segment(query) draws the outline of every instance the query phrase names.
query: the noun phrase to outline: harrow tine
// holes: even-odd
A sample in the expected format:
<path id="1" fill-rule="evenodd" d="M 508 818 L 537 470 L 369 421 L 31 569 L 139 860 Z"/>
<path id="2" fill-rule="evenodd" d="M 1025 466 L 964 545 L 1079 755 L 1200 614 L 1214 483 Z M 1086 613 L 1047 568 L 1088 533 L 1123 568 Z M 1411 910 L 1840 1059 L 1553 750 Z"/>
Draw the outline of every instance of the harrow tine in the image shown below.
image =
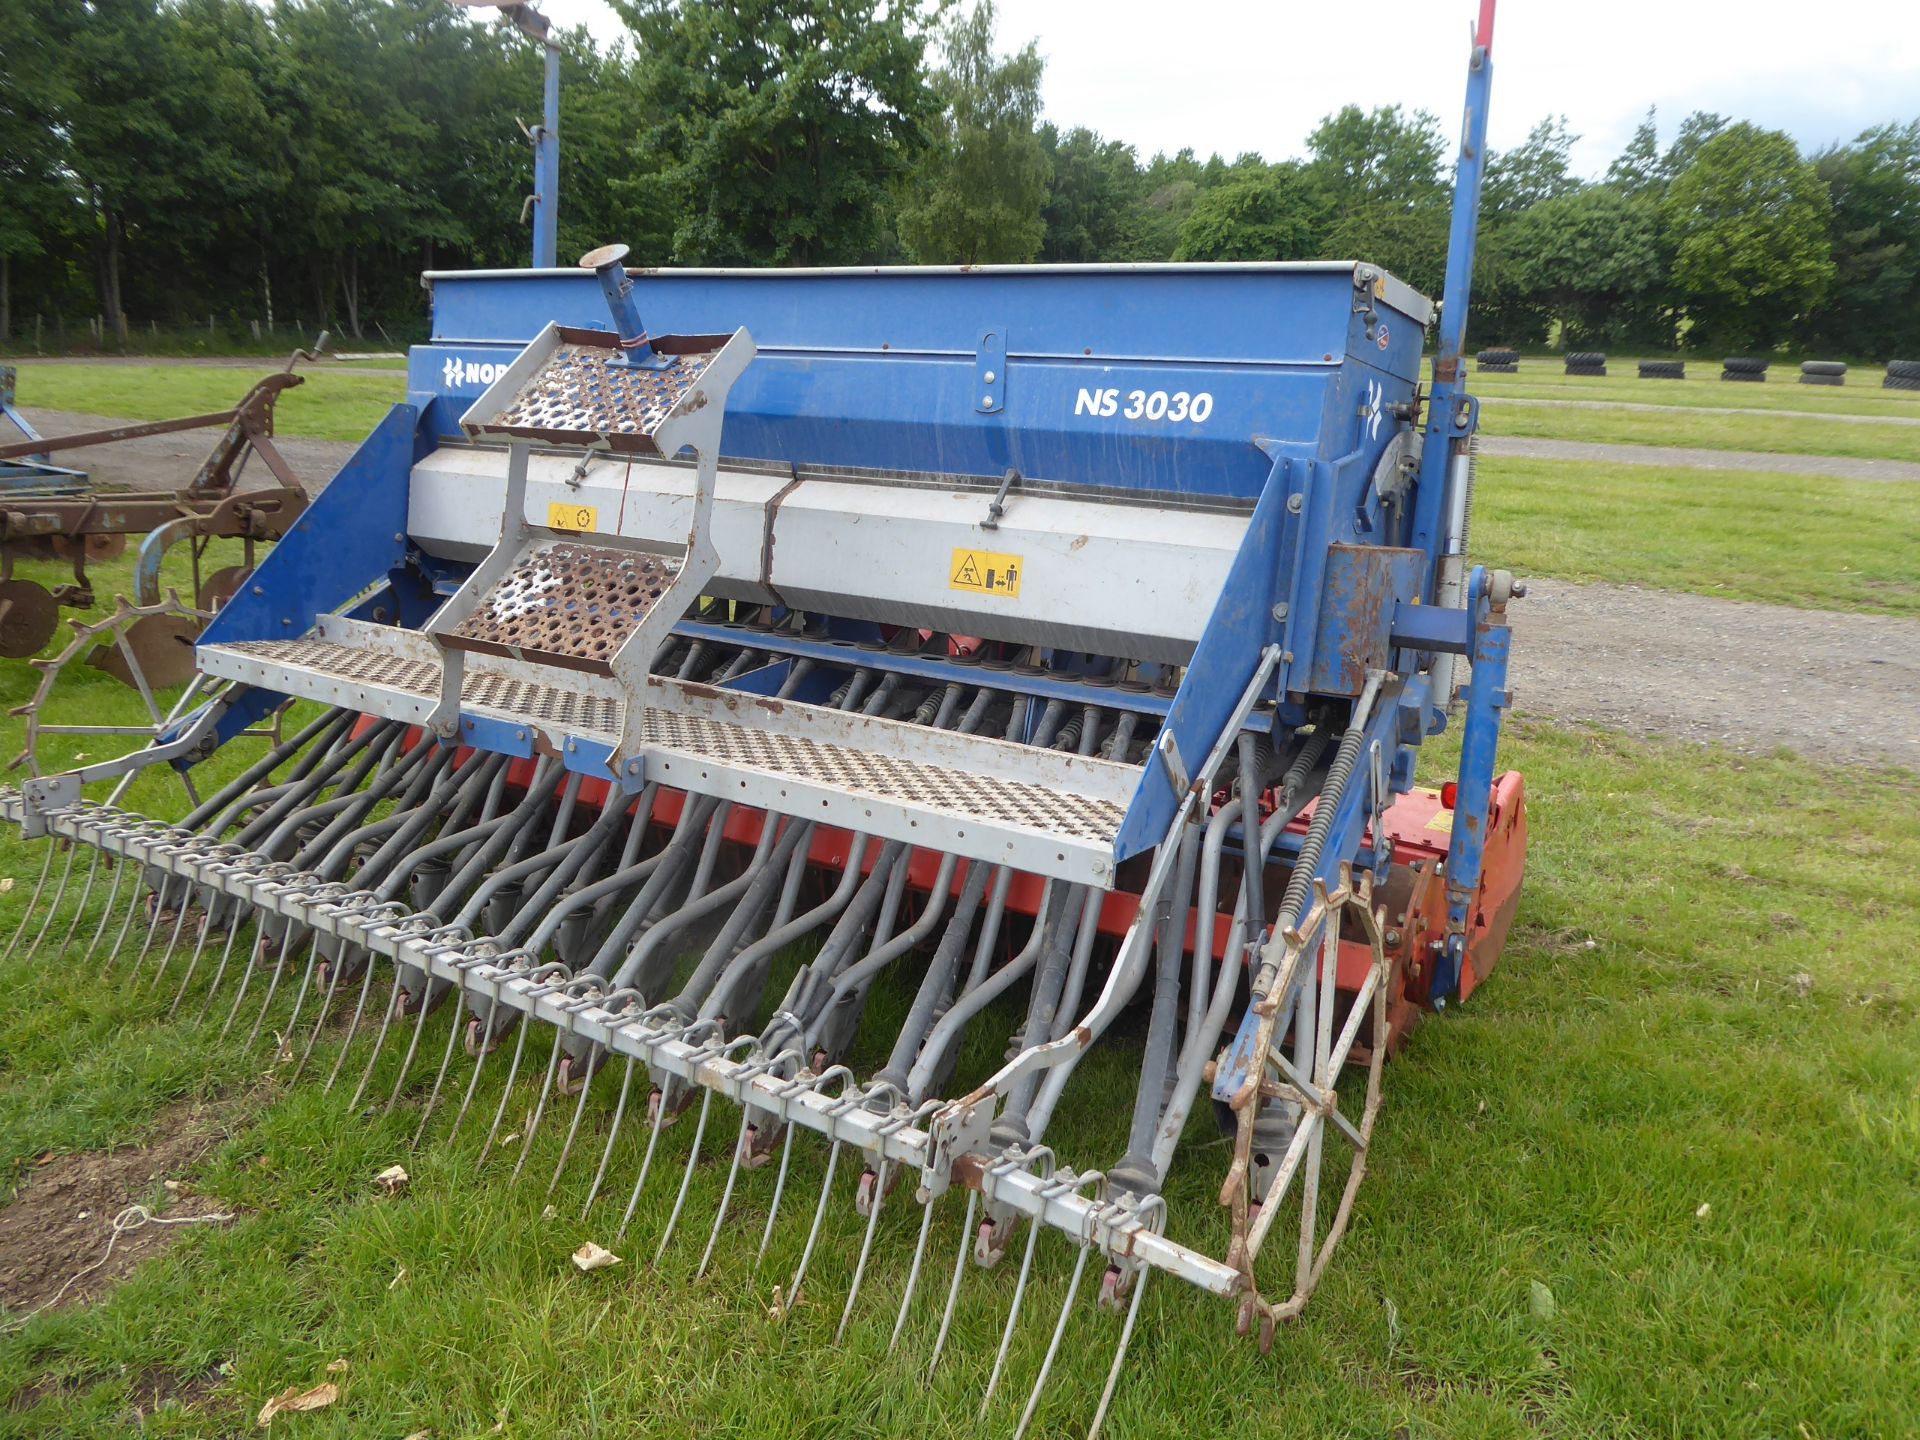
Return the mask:
<path id="1" fill-rule="evenodd" d="M 704 1275 L 712 1256 L 731 1202 L 748 1143 L 747 1138 L 753 1115 L 753 1106 L 742 1105 L 740 1128 L 733 1149 L 727 1178 L 706 1246 L 696 1272 L 696 1280 Z M 780 1053 L 771 1060 L 758 1062 L 744 1069 L 743 1077 L 772 1071 L 790 1062 L 797 1071 L 805 1064 L 801 1051 L 790 1049 Z"/>
<path id="2" fill-rule="evenodd" d="M 770 1242 L 789 1170 L 793 1149 L 794 1127 L 789 1123 L 783 1143 L 781 1163 L 777 1172 L 775 1188 L 756 1258 L 755 1265 L 756 1270 L 763 1259 Z"/>
<path id="3" fill-rule="evenodd" d="M 527 1157 L 545 1113 L 553 1088 L 563 1050 L 566 1033 L 561 1027 L 555 1027 L 549 1062 L 521 1145 L 520 1152 L 510 1176 L 510 1181 L 516 1183 L 524 1169 Z"/>
<path id="4" fill-rule="evenodd" d="M 830 1197 L 832 1183 L 843 1144 L 837 1137 L 831 1144 L 827 1167 L 815 1213 L 799 1263 L 786 1294 L 786 1307 L 789 1314 L 797 1306 L 803 1281 L 812 1256 Z"/>
<path id="5" fill-rule="evenodd" d="M 142 887 L 140 877 L 136 874 L 131 897 L 120 928 L 104 962 L 101 973 L 102 977 L 109 974 L 128 938 L 134 917 L 141 905 Z M 126 862 L 131 869 L 131 862 Z"/>
<path id="6" fill-rule="evenodd" d="M 350 1019 L 346 1035 L 341 1044 L 322 1090 L 323 1095 L 329 1094 L 341 1074 L 346 1059 L 363 1017 L 374 984 L 376 965 L 371 954 L 363 970 L 362 982 L 353 1013 Z"/>
<path id="7" fill-rule="evenodd" d="M 665 1096 L 657 1093 L 650 1098 L 660 1102 L 652 1105 L 653 1113 L 650 1136 L 641 1167 L 628 1203 L 616 1233 L 617 1237 L 625 1234 L 649 1174 L 667 1108 L 664 1102 Z"/>
<path id="8" fill-rule="evenodd" d="M 285 1048 L 291 1055 L 291 1046 L 311 983 L 319 958 L 318 954 L 320 935 L 316 929 L 311 940 L 307 962 L 286 1026 L 286 1037 Z"/>
<path id="9" fill-rule="evenodd" d="M 649 1095 L 649 1105 L 653 1115 L 648 1143 L 636 1182 L 615 1235 L 624 1236 L 648 1177 L 668 1108 L 664 1091 L 656 1089 Z M 701 1021 L 685 1030 L 681 1038 L 690 1040 L 694 1035 L 719 1030 L 718 1021 Z M 722 1047 L 709 1045 L 696 1052 L 691 1058 L 696 1064 L 719 1052 Z M 667 1005 L 647 1013 L 653 1015 L 670 1016 L 676 1013 Z"/>
<path id="10" fill-rule="evenodd" d="M 888 1355 L 892 1355 L 903 1331 L 920 1276 L 929 1238 L 935 1199 L 930 1197 L 922 1206 L 923 1214 L 913 1258 L 894 1327 L 889 1338 Z"/>
<path id="11" fill-rule="evenodd" d="M 601 1189 L 618 1136 L 626 1109 L 637 1061 L 636 1056 L 627 1056 L 621 1085 L 607 1140 L 591 1186 L 580 1213 L 583 1219 L 590 1210 Z"/>
<path id="12" fill-rule="evenodd" d="M 868 1263 L 883 1203 L 890 1170 L 889 1162 L 882 1160 L 876 1174 L 869 1209 L 868 1220 L 855 1270 L 834 1338 L 834 1343 L 837 1347 L 842 1341 L 860 1291 L 865 1269 Z"/>
<path id="13" fill-rule="evenodd" d="M 391 1114 L 403 1089 L 431 1013 L 435 1007 L 431 1002 L 433 993 L 433 981 L 429 975 L 421 996 L 419 1013 L 387 1100 L 382 1108 L 382 1115 Z M 452 1029 L 459 1029 L 457 1017 Z"/>
<path id="14" fill-rule="evenodd" d="M 460 1015 L 456 1012 L 449 1025 L 449 1030 L 441 1061 L 428 1097 L 408 1146 L 409 1152 L 417 1150 L 438 1103 L 453 1055 L 465 1026 Z"/>
<path id="15" fill-rule="evenodd" d="M 251 1049 L 256 1042 L 275 998 L 282 978 L 287 969 L 284 941 L 275 954 L 265 996 L 246 1042 L 246 1048 Z"/>
<path id="16" fill-rule="evenodd" d="M 156 894 L 152 916 L 146 936 L 136 957 L 133 971 L 128 980 L 129 988 L 135 983 L 144 965 L 144 961 L 156 938 L 175 876 L 169 874 L 164 877 Z"/>
<path id="17" fill-rule="evenodd" d="M 571 1155 L 583 1118 L 591 1088 L 592 1070 L 581 1081 L 579 1095 L 559 1157 L 543 1197 L 550 1199 L 556 1190 L 562 1174 Z"/>
<path id="18" fill-rule="evenodd" d="M 482 1069 L 493 1048 L 489 1044 L 500 1003 L 497 981 L 478 1035 L 479 1047 L 474 1070 L 446 1142 L 451 1147 L 460 1130 L 477 1090 Z M 456 1025 L 456 1030 L 464 1028 Z"/>
<path id="19" fill-rule="evenodd" d="M 1029 1238 L 1024 1251 L 1007 1320 L 979 1412 L 979 1419 L 984 1420 L 1002 1374 L 1022 1306 L 1039 1238 L 1045 1227 L 1036 1220 L 1029 1224 Z M 1053 1181 L 1041 1192 L 1048 1199 L 1076 1188 L 1071 1177 Z M 1017 1165 L 1003 1164 L 995 1170 L 1010 1170 L 1028 1168 L 1025 1161 Z"/>
<path id="20" fill-rule="evenodd" d="M 374 1047 L 364 1068 L 358 1084 L 349 1101 L 349 1110 L 357 1110 L 369 1084 L 390 1030 L 394 1016 L 402 1009 L 405 992 L 399 988 L 399 978 L 396 974 L 395 985 L 387 1000 Z"/>
<path id="21" fill-rule="evenodd" d="M 85 883 L 68 927 L 59 949 L 64 953 L 72 944 L 85 912 L 100 867 L 103 851 L 94 845 L 92 857 Z"/>
<path id="22" fill-rule="evenodd" d="M 236 916 L 236 923 L 230 924 L 220 960 L 197 1019 L 204 1021 L 211 1008 L 214 999 L 228 967 L 235 942 L 242 927 Z M 186 988 L 184 984 L 173 1002 L 176 1010 L 185 994 Z"/>
<path id="23" fill-rule="evenodd" d="M 1066 1295 L 1049 1346 L 1014 1434 L 1013 1440 L 1022 1440 L 1033 1418 L 1057 1355 L 1078 1289 L 1093 1247 L 1083 1243 L 1079 1251 Z"/>
<path id="24" fill-rule="evenodd" d="M 1144 1265 L 1139 1268 L 1117 1346 L 1088 1435 L 1086 1440 L 1097 1440 L 1112 1400 L 1131 1341 L 1148 1279 L 1153 1269 Z M 1154 1211 L 1158 1223 L 1151 1226 L 1156 1232 L 1164 1227 L 1167 1206 L 1163 1196 L 1152 1196 L 1146 1205 Z"/>
<path id="25" fill-rule="evenodd" d="M 743 1106 L 739 1131 L 734 1145 L 732 1158 L 720 1203 L 712 1225 L 707 1243 L 696 1270 L 696 1281 L 704 1276 L 714 1251 L 730 1206 L 741 1164 L 741 1155 L 747 1144 L 747 1135 L 752 1115 L 751 1108 Z"/>
<path id="26" fill-rule="evenodd" d="M 657 1268 L 676 1228 L 686 1200 L 699 1159 L 701 1146 L 715 1091 L 709 1088 L 703 1090 L 703 1097 L 685 1170 L 675 1201 L 653 1257 L 653 1265 Z"/>
<path id="27" fill-rule="evenodd" d="M 756 1271 L 764 1257 L 770 1242 L 790 1168 L 796 1127 L 789 1123 L 786 1128 L 782 1157 L 770 1206 L 755 1262 Z M 779 1096 L 784 1099 L 811 1089 L 822 1088 L 830 1079 L 843 1080 L 843 1088 L 852 1086 L 855 1077 L 846 1065 L 835 1065 L 810 1079 L 795 1079 Z"/>
<path id="28" fill-rule="evenodd" d="M 111 921 L 121 884 L 125 874 L 132 867 L 129 861 L 119 860 L 113 865 L 113 879 L 95 931 L 81 960 L 83 966 L 89 964 Z"/>
<path id="29" fill-rule="evenodd" d="M 289 1083 L 297 1081 L 311 1056 L 336 996 L 342 967 L 337 956 L 329 965 L 327 984 L 321 997 L 313 1025 L 298 1058 Z M 293 1033 L 290 1021 L 289 1034 Z"/>
<path id="30" fill-rule="evenodd" d="M 835 1337 L 836 1346 L 841 1342 L 861 1288 L 864 1272 L 870 1258 L 873 1243 L 888 1184 L 891 1164 L 883 1158 L 878 1169 L 870 1195 L 868 1222 L 847 1298 Z M 878 1134 L 884 1139 L 941 1108 L 944 1102 L 934 1098 L 925 1102 L 915 1111 L 904 1111 L 877 1127 Z"/>
<path id="31" fill-rule="evenodd" d="M 149 982 L 149 990 L 157 988 L 161 977 L 168 967 L 178 944 L 190 906 L 187 902 L 191 895 L 191 887 L 187 886 L 176 911 L 176 920 L 167 944 Z"/>
<path id="32" fill-rule="evenodd" d="M 53 896 L 45 911 L 41 926 L 29 948 L 29 953 L 38 952 L 52 926 L 72 875 L 78 856 L 78 845 L 70 841 L 67 847 L 67 857 Z"/>
<path id="33" fill-rule="evenodd" d="M 979 1192 L 969 1190 L 967 1207 L 960 1233 L 960 1240 L 945 1306 L 925 1378 L 930 1382 L 936 1370 L 949 1334 L 965 1269 L 968 1253 L 973 1241 L 974 1219 L 978 1209 Z"/>
<path id="34" fill-rule="evenodd" d="M 220 1037 L 223 1041 L 231 1029 L 240 1007 L 243 1002 L 267 938 L 264 926 L 256 923 L 256 932 L 247 963 L 242 972 L 240 985 L 220 1033 Z"/>
<path id="35" fill-rule="evenodd" d="M 531 1022 L 530 1015 L 520 1021 L 510 1067 L 487 1139 L 476 1163 L 476 1169 L 483 1167 L 490 1153 L 511 1100 L 512 1091 L 523 1057 Z M 567 967 L 556 962 L 541 966 L 532 971 L 529 978 L 536 982 L 546 976 L 567 974 Z M 529 993 L 529 998 L 536 999 L 561 987 L 560 983 L 537 984 Z"/>
<path id="36" fill-rule="evenodd" d="M 418 1150 L 426 1132 L 426 1125 L 440 1106 L 440 1090 L 447 1080 L 447 1066 L 453 1065 L 453 1049 L 461 1040 L 461 1035 L 471 1021 L 461 1020 L 461 1007 L 467 995 L 467 971 L 462 964 L 459 1000 L 447 1000 L 447 1004 L 454 1004 L 453 1019 L 447 1023 L 447 1044 L 440 1054 L 440 1069 L 434 1070 L 434 1090 L 426 1092 L 426 1104 L 420 1107 L 420 1123 L 413 1128 L 413 1139 L 407 1141 L 407 1150 Z M 488 1005 L 488 1026 L 493 1024 L 493 1007 Z M 480 1073 L 480 1066 L 474 1063 L 474 1073 Z M 467 1106 L 461 1106 L 461 1114 L 467 1114 Z M 454 1142 L 450 1134 L 446 1142 Z M 500 1004 L 496 995 L 493 1004 Z M 455 1132 L 460 1127 L 455 1120 Z M 482 1052 L 482 1061 L 487 1056 Z"/>
<path id="37" fill-rule="evenodd" d="M 211 913 L 203 915 L 202 922 L 197 928 L 198 932 L 196 943 L 183 977 L 168 1011 L 168 1018 L 172 1017 L 187 990 L 203 956 L 211 934 Z"/>
<path id="38" fill-rule="evenodd" d="M 46 844 L 43 866 L 34 890 L 4 953 L 0 955 L 0 965 L 11 959 L 31 920 L 51 871 L 57 843 L 49 837 Z"/>

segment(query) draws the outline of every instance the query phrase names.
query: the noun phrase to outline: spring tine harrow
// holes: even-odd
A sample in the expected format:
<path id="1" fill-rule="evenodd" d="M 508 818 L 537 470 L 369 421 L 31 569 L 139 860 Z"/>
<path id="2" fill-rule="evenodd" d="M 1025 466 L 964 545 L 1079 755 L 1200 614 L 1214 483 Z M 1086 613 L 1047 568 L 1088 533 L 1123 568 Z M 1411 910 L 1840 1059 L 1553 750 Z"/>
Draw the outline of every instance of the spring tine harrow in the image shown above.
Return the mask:
<path id="1" fill-rule="evenodd" d="M 438 1105 L 446 1078 L 456 1049 L 472 1022 L 461 1019 L 460 1009 L 457 1005 L 450 1020 L 442 1057 L 408 1146 L 410 1151 L 417 1150 Z M 463 998 L 466 992 L 466 967 L 478 962 L 464 957 L 458 963 L 462 966 L 455 992 Z M 490 1002 L 486 1025 L 490 1026 L 497 1013 L 497 1001 Z M 476 1057 L 474 1075 L 476 1084 L 483 1053 Z"/>
<path id="2" fill-rule="evenodd" d="M 785 1128 L 785 1134 L 781 1149 L 781 1159 L 777 1170 L 774 1191 L 770 1201 L 768 1214 L 756 1252 L 755 1269 L 764 1261 L 773 1233 L 790 1168 L 796 1130 L 790 1125 Z"/>
<path id="3" fill-rule="evenodd" d="M 1088 1435 L 1087 1440 L 1097 1440 L 1111 1405 L 1132 1339 L 1147 1283 L 1152 1273 L 1149 1267 L 1141 1267 L 1133 1278 L 1132 1289 L 1121 1331 Z M 1156 1226 L 1155 1233 L 1163 1233 L 1167 1208 L 1164 1196 L 1153 1196 L 1135 1211 L 1143 1221 Z"/>

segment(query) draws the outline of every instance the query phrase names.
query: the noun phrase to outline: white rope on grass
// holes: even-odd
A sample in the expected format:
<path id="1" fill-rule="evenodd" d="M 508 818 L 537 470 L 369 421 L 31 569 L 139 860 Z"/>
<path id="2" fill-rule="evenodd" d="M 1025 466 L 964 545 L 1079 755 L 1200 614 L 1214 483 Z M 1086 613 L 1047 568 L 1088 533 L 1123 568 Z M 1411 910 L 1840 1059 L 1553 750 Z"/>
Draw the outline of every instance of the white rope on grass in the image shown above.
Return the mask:
<path id="1" fill-rule="evenodd" d="M 76 1272 L 66 1280 L 55 1294 L 31 1311 L 18 1318 L 0 1326 L 0 1334 L 22 1328 L 39 1314 L 57 1304 L 73 1285 L 108 1262 L 121 1235 L 148 1225 L 184 1225 L 206 1223 L 223 1223 L 237 1218 L 231 1213 L 222 1212 L 196 1216 L 165 1217 L 153 1215 L 144 1205 L 132 1204 L 120 1211 L 113 1219 L 107 1245 L 100 1259 Z"/>

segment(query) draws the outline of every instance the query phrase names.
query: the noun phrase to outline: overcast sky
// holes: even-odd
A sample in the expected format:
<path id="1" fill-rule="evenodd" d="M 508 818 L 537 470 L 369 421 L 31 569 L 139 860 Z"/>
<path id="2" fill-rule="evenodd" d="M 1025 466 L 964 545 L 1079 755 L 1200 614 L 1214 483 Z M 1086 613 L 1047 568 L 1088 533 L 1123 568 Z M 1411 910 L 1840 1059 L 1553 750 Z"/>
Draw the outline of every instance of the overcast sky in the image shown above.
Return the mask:
<path id="1" fill-rule="evenodd" d="M 1473 0 L 1377 0 L 1359 7 L 1320 0 L 999 0 L 999 38 L 1003 50 L 1036 38 L 1047 63 L 1043 94 L 1046 117 L 1063 126 L 1084 125 L 1135 145 L 1143 157 L 1188 146 L 1202 154 L 1256 151 L 1273 160 L 1298 154 L 1317 119 L 1344 104 L 1403 104 L 1437 113 L 1450 137 L 1456 133 Z M 1807 150 L 1849 138 L 1871 124 L 1920 118 L 1920 6 L 1904 0 L 1503 0 L 1495 37 L 1496 75 L 1490 125 L 1494 149 L 1512 146 L 1544 115 L 1564 113 L 1576 135 L 1575 168 L 1586 175 L 1603 171 L 1650 105 L 1658 107 L 1663 144 L 1686 113 L 1703 108 L 1787 131 Z M 604 41 L 626 33 L 604 0 L 540 0 L 541 8 L 563 25 L 585 23 Z"/>

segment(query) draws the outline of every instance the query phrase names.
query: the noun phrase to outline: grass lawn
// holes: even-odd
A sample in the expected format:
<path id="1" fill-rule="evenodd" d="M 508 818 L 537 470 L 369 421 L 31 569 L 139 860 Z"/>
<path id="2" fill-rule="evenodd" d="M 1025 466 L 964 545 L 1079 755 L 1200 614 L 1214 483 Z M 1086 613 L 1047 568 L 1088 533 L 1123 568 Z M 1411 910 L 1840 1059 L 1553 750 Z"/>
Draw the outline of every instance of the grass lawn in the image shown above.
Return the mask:
<path id="1" fill-rule="evenodd" d="M 17 399 L 22 406 L 82 412 L 139 421 L 158 420 L 226 409 L 237 402 L 257 377 L 242 369 L 183 365 L 71 364 L 35 364 L 25 361 L 18 366 Z M 405 392 L 404 370 L 360 373 L 328 368 L 305 368 L 305 383 L 282 395 L 276 407 L 276 432 L 289 436 L 346 441 L 361 441 Z M 279 368 L 264 360 L 259 377 Z"/>
<path id="2" fill-rule="evenodd" d="M 1704 413 L 1676 405 L 1658 412 L 1503 404 L 1492 395 L 1482 409 L 1482 432 L 1487 435 L 1612 443 L 1914 461 L 1920 459 L 1920 426 L 1862 424 L 1773 414 L 1758 408 L 1736 415 Z"/>
<path id="3" fill-rule="evenodd" d="M 1304 1321 L 1283 1331 L 1269 1360 L 1232 1335 L 1231 1312 L 1161 1280 L 1149 1290 L 1112 1434 L 1843 1436 L 1900 1434 L 1919 1410 L 1920 996 L 1905 956 L 1919 895 L 1920 791 L 1912 780 L 1666 747 L 1553 726 L 1516 732 L 1502 760 L 1528 772 L 1536 839 L 1522 912 L 1501 971 L 1460 1013 L 1424 1025 L 1396 1065 L 1353 1231 Z M 646 1132 L 629 1124 L 615 1153 L 611 1198 L 578 1219 L 612 1101 L 603 1077 L 576 1157 L 544 1212 L 564 1126 L 546 1124 L 518 1186 L 512 1146 L 476 1168 L 485 1122 L 446 1145 L 447 1110 L 418 1154 L 406 1150 L 433 1064 L 419 1061 L 392 1115 L 331 1095 L 191 1018 L 165 1020 L 181 961 L 152 989 L 123 955 L 107 983 L 53 944 L 0 970 L 0 1155 L 24 1176 L 34 1156 L 137 1141 L 180 1096 L 220 1098 L 237 1133 L 193 1170 L 188 1189 L 243 1214 L 232 1227 L 196 1229 L 96 1304 L 41 1316 L 0 1338 L 0 1434 L 92 1434 L 129 1420 L 135 1389 L 159 1375 L 199 1382 L 190 1404 L 147 1414 L 145 1434 L 246 1434 L 263 1399 L 348 1360 L 340 1404 L 282 1424 L 312 1436 L 624 1434 L 967 1435 L 1016 1269 L 969 1271 L 947 1357 L 930 1385 L 923 1376 L 961 1206 L 937 1210 L 930 1264 L 898 1355 L 886 1349 L 918 1222 L 905 1191 L 884 1212 L 859 1311 L 842 1347 L 830 1343 L 862 1235 L 843 1164 L 802 1305 L 782 1324 L 768 1308 L 796 1262 L 824 1166 L 824 1146 L 802 1145 L 766 1266 L 752 1267 L 772 1177 L 745 1175 L 712 1270 L 693 1279 L 726 1165 L 698 1167 L 681 1229 L 657 1270 L 650 1265 L 687 1152 L 690 1125 L 666 1131 L 658 1169 L 624 1240 L 614 1234 Z M 1080 1165 L 1112 1161 L 1116 1107 L 1140 1040 L 1135 1033 L 1105 1044 L 1049 1136 Z M 1118 1325 L 1082 1299 L 1039 1420 L 1040 1433 L 1080 1434 L 1097 1398 Z M 1063 1295 L 1072 1250 L 1055 1236 L 1046 1242 L 988 1432 L 1011 1430 Z M 1227 1157 L 1199 1116 L 1171 1185 L 1176 1235 L 1216 1244 L 1224 1231 L 1213 1198 Z M 976 1025 L 958 1084 L 993 1066 L 1010 1014 Z M 584 1277 L 566 1259 L 583 1239 L 611 1245 L 625 1263 Z M 5 838 L 0 869 L 30 884 L 40 858 Z M 406 1194 L 378 1195 L 370 1177 L 398 1160 L 414 1175 Z M 490 1117 L 505 1066 L 484 1075 L 475 1112 Z M 722 1153 L 736 1122 L 716 1112 L 705 1153 Z M 504 1133 L 522 1123 L 536 1085 L 524 1078 Z M 883 1015 L 903 1006 L 909 974 L 875 999 Z M 390 1046 L 373 1093 L 384 1098 L 398 1069 Z M 153 810 L 168 794 L 157 779 L 133 802 Z"/>
<path id="4" fill-rule="evenodd" d="M 1628 583 L 1803 607 L 1920 615 L 1920 489 L 1911 484 L 1490 457 L 1481 462 L 1472 541 L 1477 558 L 1528 575 Z"/>

